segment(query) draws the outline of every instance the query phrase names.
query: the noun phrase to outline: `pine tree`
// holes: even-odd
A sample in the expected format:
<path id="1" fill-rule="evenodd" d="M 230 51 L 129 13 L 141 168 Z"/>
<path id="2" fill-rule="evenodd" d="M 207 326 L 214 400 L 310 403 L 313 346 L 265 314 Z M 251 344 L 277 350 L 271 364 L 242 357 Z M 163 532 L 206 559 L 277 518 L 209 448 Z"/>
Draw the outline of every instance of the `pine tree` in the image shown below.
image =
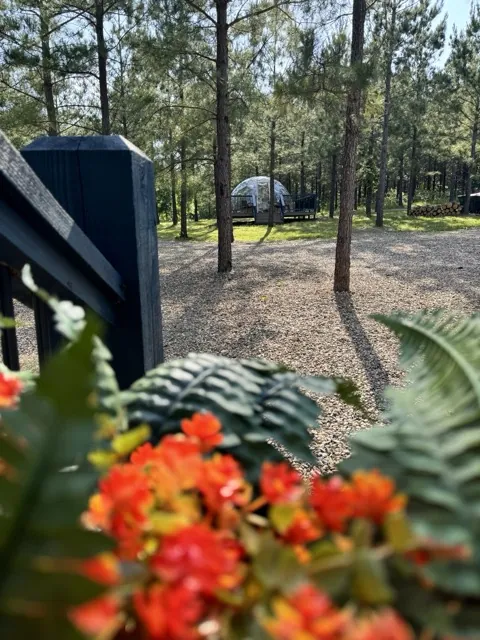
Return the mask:
<path id="1" fill-rule="evenodd" d="M 463 120 L 466 124 L 470 134 L 469 157 L 466 166 L 464 213 L 469 213 L 470 207 L 470 197 L 472 189 L 472 174 L 476 171 L 477 151 L 477 145 L 480 122 L 480 6 L 477 4 L 472 7 L 469 23 L 463 32 L 454 32 L 451 44 L 452 49 L 449 64 L 453 72 L 454 88 L 459 98 L 456 104 Z"/>
<path id="2" fill-rule="evenodd" d="M 352 80 L 347 99 L 345 131 L 343 154 L 343 165 L 340 196 L 340 209 L 335 262 L 334 291 L 349 291 L 350 285 L 350 261 L 352 222 L 356 173 L 357 150 L 359 135 L 359 123 L 361 111 L 362 91 L 362 71 L 364 43 L 364 29 L 366 14 L 366 0 L 353 0 L 351 55 L 350 67 L 355 77 Z"/>

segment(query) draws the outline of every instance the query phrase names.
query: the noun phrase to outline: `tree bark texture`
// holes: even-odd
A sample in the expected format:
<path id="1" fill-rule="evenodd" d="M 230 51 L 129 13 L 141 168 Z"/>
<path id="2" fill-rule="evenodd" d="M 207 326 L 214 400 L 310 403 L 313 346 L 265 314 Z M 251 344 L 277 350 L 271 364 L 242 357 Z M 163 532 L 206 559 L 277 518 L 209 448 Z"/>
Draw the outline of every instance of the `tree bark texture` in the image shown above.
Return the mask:
<path id="1" fill-rule="evenodd" d="M 468 215 L 470 208 L 470 203 L 472 187 L 472 169 L 474 170 L 476 158 L 476 150 L 478 134 L 480 111 L 480 99 L 477 97 L 475 108 L 474 118 L 471 137 L 471 141 L 470 164 L 467 165 L 466 181 L 465 192 L 464 213 Z"/>
<path id="2" fill-rule="evenodd" d="M 343 166 L 341 183 L 340 206 L 334 279 L 334 290 L 338 292 L 350 290 L 350 265 L 352 222 L 356 173 L 357 152 L 360 124 L 362 89 L 357 78 L 349 89 L 347 100 L 343 160 Z M 364 30 L 366 11 L 366 0 L 354 0 L 353 7 L 351 57 L 351 69 L 357 73 L 363 61 L 364 37 Z"/>
<path id="3" fill-rule="evenodd" d="M 186 153 L 186 141 L 185 137 L 182 137 L 180 147 L 181 177 L 180 206 L 180 237 L 186 239 L 188 238 L 187 223 L 187 178 Z"/>
<path id="4" fill-rule="evenodd" d="M 232 232 L 233 232 L 229 183 L 229 126 L 228 103 L 228 34 L 227 11 L 227 0 L 216 0 L 216 43 L 217 47 L 216 56 L 216 108 L 217 112 L 216 125 L 217 130 L 215 174 L 217 219 L 218 225 L 218 269 L 219 273 L 228 272 L 232 269 Z"/>
<path id="5" fill-rule="evenodd" d="M 417 126 L 413 125 L 412 142 L 410 164 L 410 172 L 408 192 L 407 207 L 407 214 L 410 214 L 414 197 L 415 196 L 417 173 Z"/>
<path id="6" fill-rule="evenodd" d="M 107 62 L 108 54 L 105 41 L 104 26 L 104 11 L 103 0 L 95 0 L 95 27 L 97 46 L 98 69 L 99 75 L 99 86 L 101 114 L 101 131 L 103 135 L 110 135 L 111 131 L 108 87 L 107 80 Z"/>
<path id="7" fill-rule="evenodd" d="M 175 227 L 178 222 L 178 216 L 176 194 L 176 178 L 175 161 L 175 157 L 173 147 L 173 135 L 171 129 L 169 132 L 170 156 L 170 171 L 171 193 L 172 217 L 172 223 Z"/>
<path id="8" fill-rule="evenodd" d="M 269 207 L 268 226 L 272 227 L 274 223 L 275 203 L 275 155 L 276 131 L 275 132 L 276 124 L 274 119 L 271 120 L 270 137 L 270 155 L 269 178 L 270 182 L 269 187 Z"/>
<path id="9" fill-rule="evenodd" d="M 300 179 L 300 196 L 304 198 L 306 191 L 305 165 L 305 133 L 303 130 L 301 137 L 301 156 Z"/>
<path id="10" fill-rule="evenodd" d="M 403 207 L 403 199 L 404 177 L 404 156 L 402 152 L 399 164 L 399 170 L 397 184 L 397 202 L 399 207 Z"/>
<path id="11" fill-rule="evenodd" d="M 388 154 L 389 126 L 391 94 L 392 69 L 394 50 L 395 44 L 394 44 L 396 25 L 396 5 L 394 0 L 391 16 L 389 52 L 386 63 L 384 103 L 383 112 L 382 138 L 380 158 L 379 187 L 378 185 L 376 208 L 376 227 L 383 227 L 385 193 L 386 189 L 387 166 Z"/>
<path id="12" fill-rule="evenodd" d="M 48 18 L 48 14 L 43 3 L 40 3 L 39 7 L 40 11 L 40 31 L 42 58 L 42 77 L 43 91 L 47 113 L 48 125 L 48 136 L 55 136 L 59 135 L 57 117 L 57 112 L 55 102 L 54 88 L 52 69 L 52 59 L 50 41 L 50 22 Z"/>
<path id="13" fill-rule="evenodd" d="M 331 179 L 330 190 L 329 213 L 329 217 L 334 219 L 334 215 L 336 206 L 336 194 L 337 172 L 337 154 L 333 152 L 331 160 Z"/>

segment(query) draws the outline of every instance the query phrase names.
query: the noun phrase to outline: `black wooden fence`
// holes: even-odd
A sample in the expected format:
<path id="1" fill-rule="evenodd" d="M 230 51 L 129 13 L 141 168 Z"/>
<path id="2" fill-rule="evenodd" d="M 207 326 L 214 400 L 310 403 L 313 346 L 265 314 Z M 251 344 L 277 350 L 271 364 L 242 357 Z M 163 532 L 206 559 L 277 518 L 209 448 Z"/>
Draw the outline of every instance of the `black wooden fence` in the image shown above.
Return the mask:
<path id="1" fill-rule="evenodd" d="M 18 277 L 23 266 L 28 262 L 38 285 L 60 298 L 71 300 L 95 312 L 106 324 L 106 341 L 112 351 L 115 367 L 121 386 L 125 387 L 162 360 L 162 333 L 153 169 L 151 161 L 127 141 L 118 136 L 42 138 L 23 149 L 21 156 L 0 131 L 0 314 L 13 317 L 13 298 L 34 310 L 40 366 L 56 347 L 58 338 L 53 328 L 50 310 L 41 300 L 32 298 Z M 20 368 L 16 330 L 7 330 L 2 333 L 2 351 L 5 364 L 12 369 Z"/>

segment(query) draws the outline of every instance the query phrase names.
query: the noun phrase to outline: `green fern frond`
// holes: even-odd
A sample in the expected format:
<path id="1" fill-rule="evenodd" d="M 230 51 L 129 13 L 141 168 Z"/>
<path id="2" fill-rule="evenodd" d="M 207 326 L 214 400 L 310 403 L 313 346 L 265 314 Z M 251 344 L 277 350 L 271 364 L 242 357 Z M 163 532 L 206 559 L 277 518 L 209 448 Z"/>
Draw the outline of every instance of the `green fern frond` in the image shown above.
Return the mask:
<path id="1" fill-rule="evenodd" d="M 223 422 L 224 449 L 236 456 L 245 468 L 250 479 L 256 482 L 263 460 L 282 459 L 281 453 L 269 444 L 273 440 L 299 460 L 314 462 L 309 443 L 308 428 L 314 427 L 320 412 L 317 403 L 303 393 L 302 388 L 321 395 L 338 392 L 350 403 L 358 405 L 358 398 L 352 386 L 338 380 L 300 376 L 278 365 L 261 360 L 237 360 L 206 354 L 191 354 L 184 359 L 173 361 L 154 369 L 122 395 L 132 424 L 147 423 L 152 427 L 154 439 L 158 441 L 163 434 L 178 431 L 181 419 L 199 411 L 211 411 Z"/>

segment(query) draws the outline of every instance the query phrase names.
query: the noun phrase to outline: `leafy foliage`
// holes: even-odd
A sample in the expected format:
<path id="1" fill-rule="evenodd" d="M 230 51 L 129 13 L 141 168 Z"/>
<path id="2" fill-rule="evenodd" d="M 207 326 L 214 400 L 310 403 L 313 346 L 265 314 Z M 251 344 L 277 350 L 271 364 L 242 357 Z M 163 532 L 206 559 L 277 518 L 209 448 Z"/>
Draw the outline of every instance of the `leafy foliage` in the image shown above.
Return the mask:
<path id="1" fill-rule="evenodd" d="M 480 469 L 478 465 L 480 414 L 480 362 L 478 345 L 480 338 L 480 320 L 477 316 L 461 320 L 441 312 L 423 312 L 413 317 L 401 315 L 389 317 L 377 316 L 378 320 L 395 331 L 400 339 L 401 363 L 407 371 L 407 388 L 388 392 L 391 405 L 386 415 L 387 425 L 356 434 L 352 439 L 352 457 L 340 466 L 347 474 L 358 468 L 378 468 L 388 473 L 409 497 L 409 510 L 415 531 L 426 538 L 435 538 L 450 544 L 468 544 L 472 550 L 471 555 L 447 563 L 431 564 L 426 574 L 447 598 L 467 597 L 478 603 L 480 598 Z M 455 622 L 460 627 L 473 624 L 472 607 L 459 608 Z M 423 615 L 419 608 L 417 616 Z"/>
<path id="2" fill-rule="evenodd" d="M 79 560 L 111 548 L 112 544 L 103 534 L 83 529 L 78 519 L 86 506 L 88 494 L 95 486 L 96 474 L 85 458 L 92 445 L 96 426 L 88 400 L 92 390 L 93 365 L 91 355 L 93 337 L 98 328 L 94 323 L 88 323 L 75 343 L 52 359 L 39 379 L 36 390 L 24 395 L 17 410 L 3 412 L 0 433 L 0 457 L 6 466 L 0 477 L 1 518 L 0 523 L 0 634 L 13 640 L 38 635 L 42 637 L 61 637 L 66 640 L 82 637 L 65 616 L 66 608 L 97 597 L 104 589 L 79 573 Z"/>
<path id="3" fill-rule="evenodd" d="M 92 339 L 93 343 L 92 357 L 95 364 L 95 384 L 94 384 L 96 404 L 100 421 L 104 415 L 103 423 L 107 422 L 113 430 L 122 429 L 127 425 L 120 401 L 120 391 L 115 373 L 110 364 L 112 357 L 111 353 L 98 336 L 94 335 Z M 22 280 L 24 285 L 52 309 L 55 327 L 59 334 L 69 342 L 77 340 L 86 326 L 85 313 L 83 308 L 68 301 L 61 301 L 36 285 L 30 267 L 27 263 L 22 270 Z"/>
<path id="4" fill-rule="evenodd" d="M 283 455 L 269 444 L 272 440 L 298 459 L 314 462 L 308 443 L 307 429 L 314 426 L 319 414 L 319 409 L 315 401 L 302 393 L 301 388 L 322 395 L 339 392 L 345 400 L 358 405 L 358 398 L 352 387 L 340 380 L 300 376 L 277 365 L 260 360 L 236 360 L 205 354 L 191 354 L 187 358 L 170 362 L 155 369 L 138 381 L 123 396 L 132 424 L 146 423 L 151 426 L 155 442 L 161 435 L 177 431 L 179 420 L 199 411 L 211 411 L 224 423 L 224 441 L 222 449 L 233 454 L 246 469 L 251 479 L 258 478 L 259 460 L 280 459 Z"/>

